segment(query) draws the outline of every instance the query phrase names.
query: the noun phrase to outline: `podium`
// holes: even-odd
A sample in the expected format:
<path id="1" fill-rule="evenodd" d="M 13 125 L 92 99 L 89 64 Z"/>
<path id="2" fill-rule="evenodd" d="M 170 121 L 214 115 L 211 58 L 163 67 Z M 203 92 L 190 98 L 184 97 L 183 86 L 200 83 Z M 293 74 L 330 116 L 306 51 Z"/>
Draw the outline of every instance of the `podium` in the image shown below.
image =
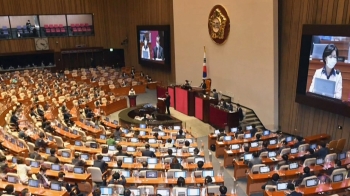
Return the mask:
<path id="1" fill-rule="evenodd" d="M 129 99 L 129 103 L 130 107 L 135 107 L 136 105 L 136 99 L 137 95 L 128 95 Z"/>
<path id="2" fill-rule="evenodd" d="M 165 114 L 166 111 L 165 100 L 164 98 L 159 98 L 157 99 L 157 103 L 158 113 L 161 114 Z"/>

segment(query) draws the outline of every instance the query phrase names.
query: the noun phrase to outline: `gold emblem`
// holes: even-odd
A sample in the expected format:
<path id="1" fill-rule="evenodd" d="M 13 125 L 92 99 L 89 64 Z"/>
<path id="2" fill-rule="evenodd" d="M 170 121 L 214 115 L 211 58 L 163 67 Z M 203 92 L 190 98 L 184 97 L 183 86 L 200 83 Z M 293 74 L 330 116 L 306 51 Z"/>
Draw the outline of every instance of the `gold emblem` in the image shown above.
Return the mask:
<path id="1" fill-rule="evenodd" d="M 229 20 L 229 18 L 225 9 L 220 5 L 215 5 L 217 6 L 214 6 L 209 15 L 208 24 L 208 29 L 210 36 L 215 42 L 220 44 L 224 42 L 228 36 L 230 27 Z"/>

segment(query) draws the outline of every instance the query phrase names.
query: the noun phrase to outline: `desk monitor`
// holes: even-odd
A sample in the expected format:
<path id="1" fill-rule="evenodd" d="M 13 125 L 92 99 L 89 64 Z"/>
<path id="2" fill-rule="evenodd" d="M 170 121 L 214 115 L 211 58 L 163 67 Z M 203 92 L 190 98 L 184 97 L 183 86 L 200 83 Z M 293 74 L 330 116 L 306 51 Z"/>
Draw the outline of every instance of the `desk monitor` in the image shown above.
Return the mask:
<path id="1" fill-rule="evenodd" d="M 141 196 L 141 190 L 136 188 L 129 188 L 129 189 L 133 195 L 134 196 Z"/>
<path id="2" fill-rule="evenodd" d="M 232 146 L 231 144 L 231 149 L 234 150 L 236 150 L 240 148 L 240 145 L 238 144 L 233 144 Z"/>
<path id="3" fill-rule="evenodd" d="M 139 128 L 145 129 L 146 128 L 146 124 L 141 124 L 140 123 Z"/>
<path id="4" fill-rule="evenodd" d="M 106 135 L 100 135 L 100 139 L 102 140 L 106 140 Z"/>
<path id="5" fill-rule="evenodd" d="M 109 122 L 109 118 L 107 117 L 106 116 L 105 121 Z"/>
<path id="6" fill-rule="evenodd" d="M 259 172 L 262 173 L 266 173 L 270 172 L 270 168 L 267 166 L 262 166 L 259 168 Z"/>
<path id="7" fill-rule="evenodd" d="M 126 178 L 130 178 L 130 171 L 126 170 L 122 170 L 120 171 L 122 175 Z"/>
<path id="8" fill-rule="evenodd" d="M 70 153 L 66 151 L 62 151 L 61 153 L 62 157 L 69 158 L 70 158 Z"/>
<path id="9" fill-rule="evenodd" d="M 185 139 L 186 142 L 187 140 L 190 144 L 193 143 L 193 139 L 187 138 L 189 139 Z"/>
<path id="10" fill-rule="evenodd" d="M 108 156 L 103 156 L 102 160 L 106 162 L 110 162 L 111 160 L 112 159 Z"/>
<path id="11" fill-rule="evenodd" d="M 152 171 L 154 170 L 150 171 L 146 171 L 146 178 L 158 178 L 158 174 L 157 171 Z"/>
<path id="12" fill-rule="evenodd" d="M 84 172 L 84 167 L 82 166 L 76 166 L 73 168 L 73 172 L 77 174 L 83 174 Z"/>
<path id="13" fill-rule="evenodd" d="M 289 168 L 290 170 L 297 169 L 299 167 L 298 163 L 291 163 L 290 165 L 289 163 Z"/>
<path id="14" fill-rule="evenodd" d="M 13 144 L 16 144 L 16 140 L 13 138 L 9 139 L 12 141 L 9 141 Z"/>
<path id="15" fill-rule="evenodd" d="M 85 160 L 89 160 L 89 156 L 90 158 L 89 154 L 85 153 L 87 154 L 84 153 L 81 153 L 80 156 L 80 158 Z"/>
<path id="16" fill-rule="evenodd" d="M 313 92 L 320 95 L 329 97 L 334 98 L 335 98 L 335 90 L 336 82 L 331 80 L 315 77 L 314 80 L 315 78 L 314 88 Z"/>
<path id="17" fill-rule="evenodd" d="M 157 188 L 156 192 L 157 196 L 158 194 L 162 196 L 170 196 L 170 189 L 164 188 Z"/>
<path id="18" fill-rule="evenodd" d="M 129 152 L 135 152 L 136 151 L 135 147 L 127 147 L 126 151 Z"/>
<path id="19" fill-rule="evenodd" d="M 293 139 L 293 137 L 291 136 L 289 136 L 285 138 L 285 141 L 288 143 L 292 141 Z"/>
<path id="20" fill-rule="evenodd" d="M 269 144 L 272 145 L 276 145 L 277 144 L 277 140 L 275 139 L 271 139 L 270 141 L 269 139 Z"/>
<path id="21" fill-rule="evenodd" d="M 249 160 L 253 159 L 253 157 L 251 153 L 247 154 L 245 154 L 244 157 L 245 162 L 246 161 L 251 161 Z"/>
<path id="22" fill-rule="evenodd" d="M 129 132 L 129 130 L 127 129 L 122 129 L 122 131 L 124 134 L 128 134 Z"/>
<path id="23" fill-rule="evenodd" d="M 200 188 L 193 187 L 189 187 L 188 189 L 187 187 L 187 196 L 200 196 Z"/>
<path id="24" fill-rule="evenodd" d="M 157 164 L 158 160 L 157 158 L 147 158 L 148 165 L 149 164 Z"/>
<path id="25" fill-rule="evenodd" d="M 186 171 L 175 171 L 174 173 L 174 177 L 177 178 L 181 177 L 186 178 Z"/>
<path id="26" fill-rule="evenodd" d="M 61 128 L 61 124 L 59 122 L 57 125 L 58 128 Z"/>
<path id="27" fill-rule="evenodd" d="M 252 128 L 252 126 L 250 125 L 248 126 L 246 126 L 246 130 L 251 130 Z"/>
<path id="28" fill-rule="evenodd" d="M 181 128 L 181 126 L 174 126 L 173 129 L 176 130 L 180 130 Z"/>
<path id="29" fill-rule="evenodd" d="M 224 141 L 231 141 L 232 140 L 232 136 L 224 136 Z"/>
<path id="30" fill-rule="evenodd" d="M 78 131 L 74 129 L 73 132 L 74 135 L 78 135 Z"/>
<path id="31" fill-rule="evenodd" d="M 133 157 L 123 157 L 123 163 L 133 163 Z"/>
<path id="32" fill-rule="evenodd" d="M 202 175 L 205 179 L 206 176 L 214 177 L 214 170 L 204 170 L 202 171 Z"/>
<path id="33" fill-rule="evenodd" d="M 30 187 L 39 187 L 39 181 L 37 180 L 29 179 L 28 184 Z"/>
<path id="34" fill-rule="evenodd" d="M 18 145 L 21 149 L 22 148 L 24 147 L 24 144 L 21 142 L 19 142 Z"/>
<path id="35" fill-rule="evenodd" d="M 318 184 L 318 180 L 319 179 L 316 178 L 312 179 L 306 180 L 306 187 L 310 187 L 315 186 Z"/>
<path id="36" fill-rule="evenodd" d="M 346 159 L 346 154 L 347 153 L 343 152 L 339 154 L 338 155 L 338 160 L 342 160 Z"/>
<path id="37" fill-rule="evenodd" d="M 60 171 L 61 167 L 59 164 L 52 164 L 51 166 L 51 170 L 58 171 Z"/>
<path id="38" fill-rule="evenodd" d="M 175 191 L 175 195 L 178 196 L 187 196 L 187 188 L 183 187 L 179 188 L 176 188 Z"/>
<path id="39" fill-rule="evenodd" d="M 110 145 L 109 147 L 108 145 L 108 150 L 111 151 L 116 151 L 116 146 L 112 145 Z"/>
<path id="40" fill-rule="evenodd" d="M 148 143 L 151 144 L 155 144 L 157 142 L 156 139 L 152 138 L 148 140 Z"/>
<path id="41" fill-rule="evenodd" d="M 48 138 L 49 141 L 53 141 L 53 136 L 49 135 Z"/>
<path id="42" fill-rule="evenodd" d="M 297 154 L 298 152 L 298 148 L 292 148 L 291 150 L 291 154 Z"/>
<path id="43" fill-rule="evenodd" d="M 231 132 L 234 133 L 236 133 L 238 129 L 236 127 L 232 127 L 234 128 L 231 128 Z"/>
<path id="44" fill-rule="evenodd" d="M 252 148 L 258 147 L 259 145 L 259 143 L 257 142 L 252 142 L 251 145 Z"/>
<path id="45" fill-rule="evenodd" d="M 175 152 L 176 154 L 177 152 L 177 148 L 173 147 L 171 147 L 167 149 L 171 149 L 174 155 Z"/>
<path id="46" fill-rule="evenodd" d="M 214 131 L 214 134 L 218 135 L 219 133 L 220 135 L 220 131 L 218 129 Z"/>
<path id="47" fill-rule="evenodd" d="M 113 124 L 118 125 L 118 121 L 116 119 L 115 121 L 114 119 Z"/>
<path id="48" fill-rule="evenodd" d="M 205 164 L 205 158 L 203 157 L 197 157 L 194 159 L 194 163 L 196 163 L 196 165 L 199 161 L 203 161 Z"/>
<path id="49" fill-rule="evenodd" d="M 251 134 L 249 132 L 248 134 L 244 134 L 244 139 L 250 139 L 251 138 Z"/>
<path id="50" fill-rule="evenodd" d="M 277 186 L 277 191 L 282 191 L 287 190 L 287 187 L 288 183 L 286 182 L 282 183 L 278 183 Z"/>
<path id="51" fill-rule="evenodd" d="M 277 156 L 276 152 L 272 151 L 270 152 L 268 152 L 268 157 L 271 158 L 276 157 Z"/>
<path id="52" fill-rule="evenodd" d="M 98 146 L 97 143 L 93 142 L 91 143 L 90 144 L 90 148 L 95 148 L 96 150 Z"/>
<path id="53" fill-rule="evenodd" d="M 308 148 L 312 149 L 316 149 L 317 148 L 317 144 L 310 144 L 310 147 Z"/>
<path id="54" fill-rule="evenodd" d="M 17 157 L 12 157 L 12 163 L 15 163 L 16 165 L 17 161 Z"/>
<path id="55" fill-rule="evenodd" d="M 138 138 L 132 138 L 131 137 L 130 142 L 134 143 L 138 143 L 139 142 Z"/>
<path id="56" fill-rule="evenodd" d="M 163 131 L 159 132 L 158 131 L 158 136 L 165 136 L 165 132 L 161 132 Z"/>
<path id="57" fill-rule="evenodd" d="M 316 165 L 323 165 L 324 163 L 324 159 L 320 158 L 319 158 L 317 159 L 316 160 Z"/>
<path id="58" fill-rule="evenodd" d="M 335 174 L 337 175 L 333 175 L 333 180 L 332 178 L 333 182 L 339 182 L 343 181 L 343 174 Z"/>
<path id="59" fill-rule="evenodd" d="M 67 126 L 66 128 L 65 126 L 64 131 L 69 132 L 69 130 Z"/>
<path id="60" fill-rule="evenodd" d="M 50 186 L 51 190 L 60 191 L 61 191 L 61 184 L 58 182 L 52 182 L 51 180 Z"/>
<path id="61" fill-rule="evenodd" d="M 139 134 L 139 136 L 145 136 L 146 135 L 145 131 L 140 131 Z"/>
<path id="62" fill-rule="evenodd" d="M 270 135 L 270 130 L 264 130 L 263 132 L 263 136 L 267 136 Z"/>
<path id="63" fill-rule="evenodd" d="M 12 176 L 7 176 L 7 181 L 14 184 L 18 182 L 17 181 L 16 177 Z"/>
<path id="64" fill-rule="evenodd" d="M 189 153 L 194 153 L 194 151 L 195 147 L 189 147 L 188 150 Z"/>
<path id="65" fill-rule="evenodd" d="M 149 147 L 151 148 L 149 150 L 155 153 L 156 151 L 157 150 L 153 147 Z"/>
<path id="66" fill-rule="evenodd" d="M 76 142 L 75 140 L 75 146 L 82 146 L 82 142 L 77 140 Z"/>
<path id="67" fill-rule="evenodd" d="M 46 154 L 50 154 L 48 155 L 52 154 L 50 152 L 51 148 L 46 148 L 45 150 Z"/>
<path id="68" fill-rule="evenodd" d="M 40 165 L 38 161 L 31 161 L 30 164 L 31 167 L 38 168 L 40 167 Z"/>
<path id="69" fill-rule="evenodd" d="M 111 187 L 100 187 L 101 195 L 104 196 L 113 195 L 113 188 Z"/>

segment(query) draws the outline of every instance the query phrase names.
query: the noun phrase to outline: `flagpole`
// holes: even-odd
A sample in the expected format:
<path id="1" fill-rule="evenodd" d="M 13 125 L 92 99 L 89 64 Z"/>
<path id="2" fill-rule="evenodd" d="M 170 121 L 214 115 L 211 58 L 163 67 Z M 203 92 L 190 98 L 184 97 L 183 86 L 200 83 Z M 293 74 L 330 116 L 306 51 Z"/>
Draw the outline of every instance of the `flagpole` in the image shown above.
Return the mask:
<path id="1" fill-rule="evenodd" d="M 207 74 L 206 61 L 206 49 L 204 45 L 204 51 L 203 66 L 203 79 L 206 79 L 207 78 Z"/>

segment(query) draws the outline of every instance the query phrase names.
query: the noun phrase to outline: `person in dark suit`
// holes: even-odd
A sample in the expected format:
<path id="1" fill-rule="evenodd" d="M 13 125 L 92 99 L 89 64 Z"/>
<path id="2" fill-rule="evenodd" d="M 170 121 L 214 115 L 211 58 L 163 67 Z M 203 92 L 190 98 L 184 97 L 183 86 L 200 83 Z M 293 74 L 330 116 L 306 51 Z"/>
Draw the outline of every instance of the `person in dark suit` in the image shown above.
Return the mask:
<path id="1" fill-rule="evenodd" d="M 91 60 L 91 64 L 90 67 L 92 68 L 96 68 L 96 63 L 94 59 L 93 58 L 89 59 Z"/>
<path id="2" fill-rule="evenodd" d="M 19 124 L 18 123 L 19 118 L 17 117 L 15 113 L 13 113 L 10 119 L 10 123 L 14 124 L 17 128 Z"/>
<path id="3" fill-rule="evenodd" d="M 140 171 L 145 170 L 149 170 L 148 167 L 148 162 L 146 161 L 144 161 L 140 164 L 142 164 L 142 169 L 141 167 Z"/>
<path id="4" fill-rule="evenodd" d="M 203 161 L 202 161 L 198 161 L 197 164 L 197 169 L 195 170 L 205 170 L 203 169 L 204 163 Z"/>
<path id="5" fill-rule="evenodd" d="M 304 156 L 301 157 L 302 162 L 304 162 L 306 159 L 311 158 L 317 158 L 315 156 L 314 149 L 310 149 L 312 148 L 308 149 L 307 150 Z"/>
<path id="6" fill-rule="evenodd" d="M 40 184 L 42 184 L 44 188 L 49 188 L 50 186 L 50 182 L 46 175 L 46 170 L 48 169 L 44 167 L 40 167 L 39 171 L 40 172 L 36 174 L 36 177 Z"/>
<path id="7" fill-rule="evenodd" d="M 103 159 L 103 157 L 100 153 L 98 156 L 97 154 L 97 160 L 94 161 L 93 166 L 93 167 L 97 167 L 100 168 L 101 172 L 103 173 L 107 170 L 108 166 L 107 162 L 106 164 L 105 161 L 101 160 Z"/>
<path id="8" fill-rule="evenodd" d="M 77 153 L 74 154 L 74 159 L 72 159 L 72 164 L 75 165 L 80 161 L 80 155 Z"/>
<path id="9" fill-rule="evenodd" d="M 170 167 L 172 169 L 183 169 L 183 166 L 181 165 L 176 157 L 175 156 L 172 160 L 172 164 L 171 162 Z"/>
<path id="10" fill-rule="evenodd" d="M 160 42 L 159 41 L 160 37 L 158 35 L 157 37 L 156 45 L 153 49 L 153 60 L 163 60 L 164 58 L 163 48 L 160 46 Z"/>
<path id="11" fill-rule="evenodd" d="M 304 139 L 303 137 L 299 136 L 296 137 L 296 142 L 293 146 L 295 147 L 293 148 L 298 148 L 300 145 L 305 144 Z"/>
<path id="12" fill-rule="evenodd" d="M 44 117 L 44 111 L 40 109 L 40 108 L 37 104 L 37 113 L 38 113 L 40 117 Z"/>
<path id="13" fill-rule="evenodd" d="M 212 94 L 213 92 L 213 98 L 217 100 L 218 100 L 218 94 L 216 90 L 217 89 L 213 89 Z"/>
<path id="14" fill-rule="evenodd" d="M 131 155 L 127 153 L 122 151 L 122 146 L 121 145 L 117 145 L 117 148 L 116 148 L 118 152 L 114 155 L 117 156 L 129 156 L 127 157 L 131 156 Z"/>
<path id="15" fill-rule="evenodd" d="M 172 149 L 168 149 L 168 155 L 164 156 L 164 158 L 176 158 L 176 156 L 171 153 L 173 153 Z"/>
<path id="16" fill-rule="evenodd" d="M 180 129 L 177 136 L 176 135 L 176 139 L 182 139 L 187 138 L 185 137 L 187 136 L 183 135 L 183 131 L 184 130 Z"/>
<path id="17" fill-rule="evenodd" d="M 222 185 L 219 187 L 219 189 L 220 195 L 218 196 L 226 196 L 227 191 L 227 187 Z"/>
<path id="18" fill-rule="evenodd" d="M 194 157 L 204 157 L 198 153 L 200 152 L 198 148 L 196 147 L 193 152 L 194 152 L 193 158 Z"/>
<path id="19" fill-rule="evenodd" d="M 279 168 L 284 165 L 289 165 L 289 160 L 287 159 L 289 159 L 287 154 L 283 154 L 282 157 L 282 161 L 279 161 L 278 164 L 278 168 Z"/>
<path id="20" fill-rule="evenodd" d="M 322 140 L 319 146 L 319 151 L 318 149 L 315 153 L 315 157 L 317 158 L 321 158 L 323 159 L 325 158 L 328 153 L 329 155 L 329 150 L 326 146 L 326 143 L 323 141 Z"/>
<path id="21" fill-rule="evenodd" d="M 45 149 L 48 145 L 47 142 L 44 141 L 44 137 L 45 137 L 44 133 L 40 132 L 39 134 L 39 138 L 35 141 L 35 147 L 37 147 L 41 149 Z"/>
<path id="22" fill-rule="evenodd" d="M 271 179 L 269 180 L 263 185 L 262 186 L 261 188 L 264 190 L 265 190 L 266 185 L 271 185 L 276 186 L 278 183 L 279 178 L 280 180 L 280 176 L 276 173 L 274 174 L 273 174 Z"/>
<path id="23" fill-rule="evenodd" d="M 117 167 L 115 168 L 119 169 L 122 169 L 122 164 L 123 164 L 122 160 L 118 160 L 117 163 Z"/>
<path id="24" fill-rule="evenodd" d="M 54 149 L 50 149 L 50 156 L 47 157 L 47 161 L 50 162 L 57 164 L 59 163 L 59 159 L 55 156 L 56 150 Z"/>
<path id="25" fill-rule="evenodd" d="M 166 95 L 165 100 L 165 104 L 168 116 L 169 114 L 170 116 L 170 96 L 167 91 L 165 94 Z"/>
<path id="26" fill-rule="evenodd" d="M 266 141 L 263 141 L 262 148 L 260 151 L 260 153 L 265 152 L 269 151 L 268 150 L 268 145 L 269 145 L 268 141 L 264 140 Z"/>
<path id="27" fill-rule="evenodd" d="M 286 140 L 282 141 L 281 145 L 282 145 L 277 152 L 277 156 L 278 155 L 282 152 L 283 149 L 288 148 L 287 144 L 289 144 L 285 141 Z"/>
<path id="28" fill-rule="evenodd" d="M 295 182 L 295 185 L 298 186 L 300 185 L 304 178 L 310 177 L 311 175 L 310 168 L 306 166 L 307 167 L 304 167 L 303 171 L 304 171 L 303 175 L 298 178 Z"/>
<path id="29" fill-rule="evenodd" d="M 116 172 L 112 175 L 112 179 L 107 183 L 110 184 L 120 184 L 124 186 L 126 183 L 126 178 L 121 174 L 117 172 Z"/>
<path id="30" fill-rule="evenodd" d="M 242 108 L 241 108 L 240 104 L 237 104 L 237 111 L 239 116 L 239 120 L 242 121 L 244 117 Z"/>
<path id="31" fill-rule="evenodd" d="M 255 137 L 256 131 L 257 133 L 256 125 L 254 124 L 253 123 L 252 128 L 250 131 L 251 135 L 251 138 Z"/>
<path id="32" fill-rule="evenodd" d="M 207 86 L 205 80 L 206 79 L 203 79 L 202 82 L 199 87 L 200 87 L 204 90 L 208 89 L 207 88 Z"/>
<path id="33" fill-rule="evenodd" d="M 142 156 L 152 157 L 156 157 L 154 152 L 152 151 L 150 151 L 150 146 L 151 145 L 147 144 L 145 146 L 145 151 L 142 152 Z"/>
<path id="34" fill-rule="evenodd" d="M 304 194 L 295 191 L 295 185 L 291 183 L 288 183 L 287 188 L 289 191 L 286 191 L 286 195 L 289 196 L 301 196 Z"/>
<path id="35" fill-rule="evenodd" d="M 30 153 L 29 154 L 29 158 L 34 159 L 35 161 L 36 157 L 40 156 L 39 151 L 39 147 L 34 147 L 34 151 Z"/>

